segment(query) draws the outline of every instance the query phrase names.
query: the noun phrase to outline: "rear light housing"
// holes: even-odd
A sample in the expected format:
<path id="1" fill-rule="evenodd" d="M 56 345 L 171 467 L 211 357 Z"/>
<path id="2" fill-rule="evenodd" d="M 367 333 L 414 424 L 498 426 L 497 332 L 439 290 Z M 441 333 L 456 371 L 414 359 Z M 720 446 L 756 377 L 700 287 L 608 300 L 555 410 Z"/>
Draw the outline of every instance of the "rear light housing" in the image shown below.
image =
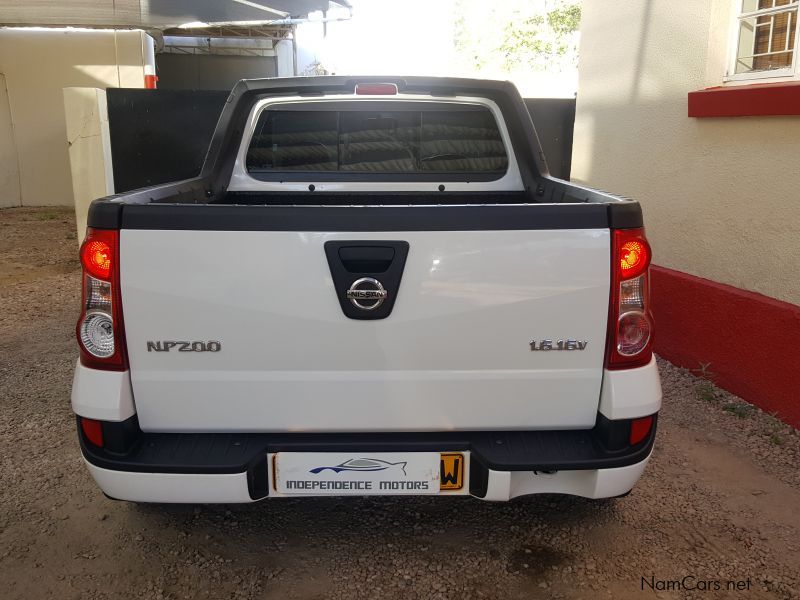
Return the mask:
<path id="1" fill-rule="evenodd" d="M 119 276 L 119 231 L 89 228 L 80 250 L 80 258 L 83 269 L 82 280 L 82 307 L 76 330 L 76 335 L 79 346 L 81 364 L 87 367 L 105 370 L 127 370 L 128 363 L 125 347 Z"/>
<path id="2" fill-rule="evenodd" d="M 608 342 L 606 354 L 606 369 L 621 369 L 639 367 L 648 364 L 652 358 L 653 322 L 649 304 L 649 269 L 652 253 L 643 228 L 612 230 L 611 292 L 610 296 Z"/>

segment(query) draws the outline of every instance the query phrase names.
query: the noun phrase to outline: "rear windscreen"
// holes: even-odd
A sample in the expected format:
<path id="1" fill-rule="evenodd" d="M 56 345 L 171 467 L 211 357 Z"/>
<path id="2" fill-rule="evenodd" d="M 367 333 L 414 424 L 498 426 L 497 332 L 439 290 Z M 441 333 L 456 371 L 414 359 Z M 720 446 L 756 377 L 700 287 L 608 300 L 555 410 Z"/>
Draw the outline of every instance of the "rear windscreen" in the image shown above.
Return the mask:
<path id="1" fill-rule="evenodd" d="M 246 157 L 247 171 L 253 175 L 283 172 L 310 172 L 352 174 L 450 174 L 467 181 L 478 173 L 483 178 L 500 178 L 508 169 L 508 157 L 494 116 L 488 108 L 476 105 L 439 104 L 413 109 L 394 110 L 277 108 L 264 110 L 259 117 Z"/>

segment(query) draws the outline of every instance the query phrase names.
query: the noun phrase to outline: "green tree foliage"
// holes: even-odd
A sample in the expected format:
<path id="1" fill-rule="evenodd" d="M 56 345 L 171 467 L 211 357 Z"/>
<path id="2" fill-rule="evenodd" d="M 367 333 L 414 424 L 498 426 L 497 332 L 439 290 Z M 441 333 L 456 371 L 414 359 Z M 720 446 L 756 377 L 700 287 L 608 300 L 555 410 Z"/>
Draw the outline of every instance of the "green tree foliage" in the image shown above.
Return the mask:
<path id="1" fill-rule="evenodd" d="M 511 70 L 517 67 L 525 67 L 537 70 L 560 70 L 576 67 L 578 55 L 577 46 L 577 34 L 580 24 L 581 8 L 578 3 L 562 2 L 543 14 L 533 15 L 508 24 L 505 30 L 505 39 L 499 50 L 504 54 L 506 67 Z"/>
<path id="2" fill-rule="evenodd" d="M 528 70 L 552 72 L 562 72 L 576 69 L 578 56 L 578 36 L 581 14 L 580 0 L 504 0 L 488 6 L 483 0 L 478 4 L 473 0 L 456 0 L 457 17 L 455 31 L 455 47 L 461 62 L 476 70 L 500 70 L 510 73 Z"/>

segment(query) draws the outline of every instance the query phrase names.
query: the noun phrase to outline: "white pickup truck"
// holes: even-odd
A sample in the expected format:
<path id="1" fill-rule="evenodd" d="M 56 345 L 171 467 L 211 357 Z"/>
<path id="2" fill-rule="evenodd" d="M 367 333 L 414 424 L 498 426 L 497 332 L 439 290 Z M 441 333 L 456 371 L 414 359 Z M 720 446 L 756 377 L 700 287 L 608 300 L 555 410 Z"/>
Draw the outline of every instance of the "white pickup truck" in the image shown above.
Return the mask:
<path id="1" fill-rule="evenodd" d="M 92 204 L 80 254 L 83 267 L 82 311 L 77 326 L 80 355 L 71 392 L 81 449 L 90 472 L 106 496 L 137 502 L 230 503 L 309 495 L 432 494 L 504 500 L 527 494 L 554 493 L 603 498 L 627 494 L 642 474 L 653 447 L 662 388 L 653 354 L 648 275 L 650 256 L 639 204 L 551 177 L 525 104 L 510 83 L 464 79 L 323 77 L 242 81 L 232 90 L 221 116 L 199 177 L 100 199 Z"/>

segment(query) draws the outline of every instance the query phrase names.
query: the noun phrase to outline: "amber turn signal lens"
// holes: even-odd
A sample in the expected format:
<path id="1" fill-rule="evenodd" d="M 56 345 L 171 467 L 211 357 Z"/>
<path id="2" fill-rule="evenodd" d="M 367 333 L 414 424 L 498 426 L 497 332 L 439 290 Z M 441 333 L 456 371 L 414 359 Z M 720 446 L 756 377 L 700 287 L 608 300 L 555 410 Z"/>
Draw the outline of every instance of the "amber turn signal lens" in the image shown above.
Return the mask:
<path id="1" fill-rule="evenodd" d="M 644 240 L 629 240 L 623 244 L 620 250 L 620 266 L 622 277 L 626 279 L 639 275 L 647 268 L 649 260 L 649 250 Z"/>
<path id="2" fill-rule="evenodd" d="M 108 279 L 111 273 L 112 261 L 112 250 L 109 244 L 104 241 L 96 240 L 87 240 L 84 244 L 81 250 L 81 260 L 85 269 L 91 275 L 103 279 Z"/>

